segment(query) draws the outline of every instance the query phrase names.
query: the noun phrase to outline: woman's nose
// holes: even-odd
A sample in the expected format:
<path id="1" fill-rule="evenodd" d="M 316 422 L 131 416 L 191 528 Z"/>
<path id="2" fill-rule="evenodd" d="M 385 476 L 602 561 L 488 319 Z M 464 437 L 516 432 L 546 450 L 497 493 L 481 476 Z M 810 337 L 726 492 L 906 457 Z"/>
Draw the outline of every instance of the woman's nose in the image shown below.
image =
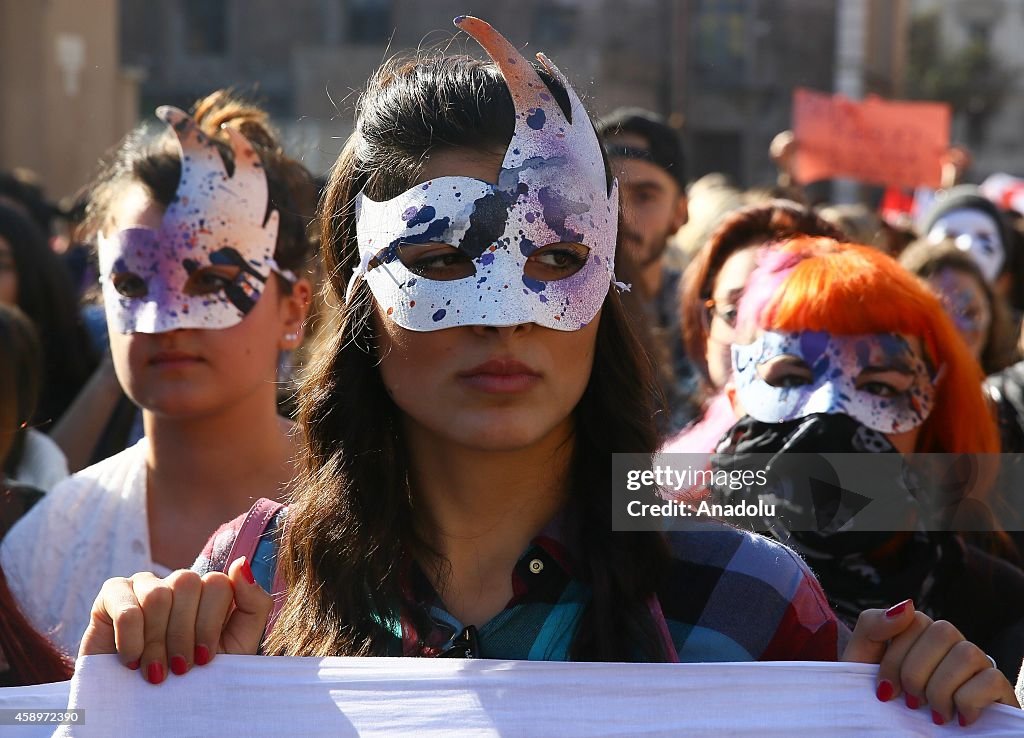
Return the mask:
<path id="1" fill-rule="evenodd" d="M 532 323 L 521 323 L 508 326 L 496 326 L 474 325 L 472 330 L 480 335 L 487 335 L 496 334 L 501 340 L 507 340 L 517 333 L 522 333 L 530 330 Z"/>

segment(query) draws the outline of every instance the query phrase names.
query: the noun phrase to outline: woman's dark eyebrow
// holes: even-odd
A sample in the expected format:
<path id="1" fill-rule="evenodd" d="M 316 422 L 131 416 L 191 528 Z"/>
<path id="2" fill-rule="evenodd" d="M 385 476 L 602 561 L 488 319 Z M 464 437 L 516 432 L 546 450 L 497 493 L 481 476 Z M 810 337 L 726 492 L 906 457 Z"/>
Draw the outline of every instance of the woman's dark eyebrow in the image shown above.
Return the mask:
<path id="1" fill-rule="evenodd" d="M 903 362 L 878 366 L 874 365 L 865 367 L 861 370 L 861 374 L 868 372 L 874 373 L 895 372 L 902 374 L 911 375 L 914 373 L 910 367 Z"/>
<path id="2" fill-rule="evenodd" d="M 799 356 L 792 354 L 779 354 L 768 359 L 760 364 L 762 366 L 773 363 L 784 363 L 810 370 L 810 366 L 806 360 Z"/>

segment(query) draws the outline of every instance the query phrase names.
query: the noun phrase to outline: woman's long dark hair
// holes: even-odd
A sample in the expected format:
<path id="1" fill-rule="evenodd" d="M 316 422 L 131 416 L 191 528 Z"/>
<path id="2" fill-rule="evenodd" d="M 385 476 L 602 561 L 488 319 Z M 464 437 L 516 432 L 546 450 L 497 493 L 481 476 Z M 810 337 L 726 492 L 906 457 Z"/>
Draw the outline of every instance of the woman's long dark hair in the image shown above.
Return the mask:
<path id="1" fill-rule="evenodd" d="M 5 686 L 22 686 L 62 681 L 69 679 L 74 671 L 71 659 L 57 651 L 45 637 L 37 633 L 20 611 L 13 596 L 8 587 L 6 578 L 0 568 L 0 654 L 7 661 L 9 672 L 0 674 Z"/>
<path id="2" fill-rule="evenodd" d="M 27 433 L 34 415 L 39 397 L 42 360 L 42 352 L 37 331 L 29 318 L 16 307 L 0 304 L 0 474 L 15 479 L 24 454 Z"/>
<path id="3" fill-rule="evenodd" d="M 72 402 L 97 366 L 98 360 L 78 310 L 77 295 L 71 276 L 63 262 L 51 249 L 45 236 L 28 216 L 14 208 L 0 203 L 0 235 L 10 246 L 17 276 L 17 305 L 38 329 L 43 351 L 42 385 L 33 424 L 44 426 L 56 421 Z"/>
<path id="4" fill-rule="evenodd" d="M 502 152 L 513 134 L 514 108 L 506 86 L 495 66 L 466 57 L 447 56 L 389 63 L 375 76 L 363 98 L 356 130 L 338 159 L 324 199 L 321 228 L 328 303 L 339 305 L 339 327 L 311 364 L 300 397 L 300 422 L 306 442 L 306 467 L 290 507 L 279 562 L 288 585 L 288 599 L 266 645 L 269 652 L 296 655 L 384 655 L 393 639 L 387 626 L 397 614 L 401 596 L 397 573 L 402 556 L 421 545 L 413 528 L 406 458 L 398 410 L 385 389 L 377 364 L 372 297 L 364 281 L 357 282 L 351 301 L 345 301 L 348 280 L 358 260 L 353 202 L 360 190 L 381 201 L 411 188 L 430 152 L 446 148 Z M 570 656 L 578 660 L 664 660 L 646 604 L 667 568 L 669 554 L 661 534 L 613 532 L 611 518 L 612 452 L 653 453 L 657 446 L 652 363 L 637 338 L 619 295 L 613 289 L 603 306 L 591 379 L 575 412 L 576 431 L 569 503 L 580 546 L 581 577 L 594 591 L 571 645 Z M 543 78 L 564 109 L 567 105 L 566 91 L 547 76 Z"/>

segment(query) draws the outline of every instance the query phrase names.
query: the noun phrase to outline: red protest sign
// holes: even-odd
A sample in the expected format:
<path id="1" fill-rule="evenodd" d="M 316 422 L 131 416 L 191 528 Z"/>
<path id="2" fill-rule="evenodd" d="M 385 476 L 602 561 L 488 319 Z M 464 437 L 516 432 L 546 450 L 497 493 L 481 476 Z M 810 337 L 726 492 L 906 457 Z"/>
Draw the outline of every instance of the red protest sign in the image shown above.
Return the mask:
<path id="1" fill-rule="evenodd" d="M 893 101 L 872 97 L 860 102 L 843 97 L 798 88 L 794 91 L 793 126 L 797 145 L 795 178 L 804 183 L 836 177 L 848 178 L 867 183 L 910 188 L 922 186 L 936 188 L 940 186 L 943 158 L 949 149 L 951 110 L 945 103 Z"/>

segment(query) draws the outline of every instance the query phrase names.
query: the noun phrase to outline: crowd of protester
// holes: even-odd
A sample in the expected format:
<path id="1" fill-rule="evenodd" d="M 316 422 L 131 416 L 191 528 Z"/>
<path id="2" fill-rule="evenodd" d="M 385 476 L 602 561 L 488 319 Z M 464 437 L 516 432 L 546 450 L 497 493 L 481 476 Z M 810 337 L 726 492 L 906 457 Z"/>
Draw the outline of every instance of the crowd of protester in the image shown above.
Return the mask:
<path id="1" fill-rule="evenodd" d="M 714 453 L 716 459 L 789 453 L 990 454 L 1024 451 L 1023 214 L 1006 212 L 967 183 L 940 191 L 914 223 L 886 221 L 869 207 L 814 202 L 790 174 L 800 141 L 785 135 L 772 146 L 780 180 L 743 191 L 718 174 L 690 181 L 679 132 L 650 110 L 621 109 L 592 124 L 574 91 L 546 57 L 532 66 L 486 23 L 458 19 L 494 62 L 427 52 L 390 61 L 366 85 L 352 135 L 323 187 L 282 148 L 261 109 L 228 93 L 215 91 L 187 112 L 162 107 L 163 132 L 128 135 L 65 213 L 22 171 L 0 175 L 0 450 L 4 479 L 0 522 L 0 680 L 13 685 L 65 679 L 76 654 L 112 652 L 154 684 L 207 663 L 218 653 L 432 656 L 462 649 L 487 658 L 674 661 L 882 659 L 870 646 L 885 640 L 932 655 L 932 670 L 882 673 L 876 697 L 930 705 L 936 721 L 972 722 L 991 701 L 1016 704 L 1010 687 L 1024 660 L 1024 563 L 1013 515 L 994 515 L 970 532 L 932 527 L 913 511 L 918 490 L 901 478 L 887 490 L 907 511 L 888 532 L 810 532 L 768 519 L 761 534 L 718 523 L 694 532 L 615 532 L 610 515 L 611 453 Z M 166 644 L 142 643 L 142 618 L 124 621 L 126 601 L 167 630 Z M 954 683 L 936 683 L 941 660 L 967 659 Z M 1000 507 L 995 483 L 974 493 L 994 511 Z M 555 604 L 576 613 L 552 633 Z"/>

